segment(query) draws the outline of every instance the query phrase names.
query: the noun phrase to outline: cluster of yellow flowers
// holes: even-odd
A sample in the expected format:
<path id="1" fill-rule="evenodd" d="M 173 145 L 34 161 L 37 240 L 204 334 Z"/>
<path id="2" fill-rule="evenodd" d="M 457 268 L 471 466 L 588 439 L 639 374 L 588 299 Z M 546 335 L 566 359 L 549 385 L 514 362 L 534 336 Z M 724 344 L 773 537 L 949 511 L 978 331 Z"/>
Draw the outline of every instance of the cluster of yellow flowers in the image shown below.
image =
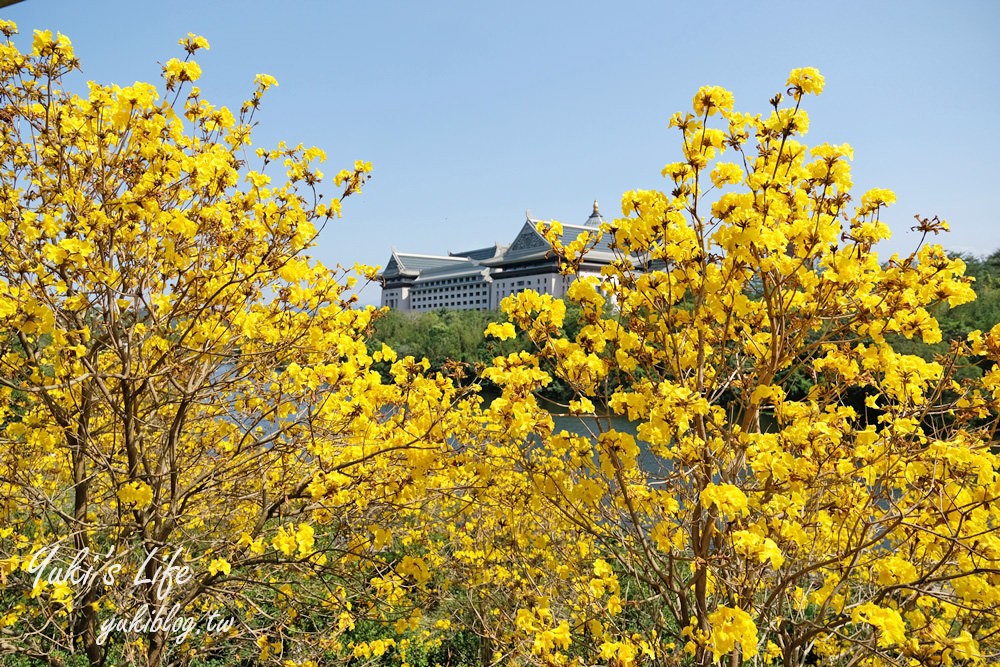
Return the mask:
<path id="1" fill-rule="evenodd" d="M 352 650 L 340 639 L 354 629 L 354 617 L 378 620 L 419 637 L 414 583 L 426 584 L 435 559 L 413 556 L 397 564 L 392 548 L 425 543 L 433 532 L 421 510 L 435 490 L 451 486 L 451 470 L 440 465 L 454 437 L 468 431 L 458 390 L 442 378 L 426 377 L 421 361 L 366 349 L 375 309 L 355 308 L 354 276 L 324 267 L 306 254 L 329 219 L 340 215 L 342 199 L 361 191 L 373 167 L 362 159 L 328 179 L 317 166 L 327 158 L 320 148 L 285 145 L 258 149 L 252 165 L 245 154 L 265 92 L 277 83 L 271 75 L 257 75 L 250 98 L 237 110 L 208 103 L 195 85 L 202 69 L 190 58 L 209 44 L 194 34 L 179 41 L 186 56 L 163 65 L 164 96 L 154 85 L 107 86 L 92 82 L 83 94 L 72 94 L 61 80 L 79 66 L 67 37 L 36 31 L 30 53 L 17 49 L 15 24 L 0 21 L 0 78 L 0 339 L 0 572 L 7 587 L 0 622 L 20 652 L 38 656 L 80 649 L 96 661 L 106 648 L 121 664 L 153 664 L 225 650 L 304 664 L 328 650 Z M 163 551 L 188 553 L 197 575 L 171 588 L 182 615 L 238 615 L 245 631 L 175 643 L 162 630 L 139 636 L 113 634 L 103 649 L 97 640 L 106 613 L 130 618 L 160 604 L 152 578 L 181 565 L 164 560 Z M 35 587 L 31 555 L 57 541 L 79 558 L 78 569 L 100 568 L 102 553 L 119 553 L 124 576 L 103 587 L 75 578 Z M 319 609 L 332 618 L 322 639 L 307 633 L 292 653 L 276 638 L 292 634 Z M 387 382 L 372 367 L 381 361 L 392 365 Z M 359 266 L 358 276 L 372 281 L 376 270 Z"/>
<path id="2" fill-rule="evenodd" d="M 995 600 L 1000 578 L 987 564 L 1000 553 L 997 531 L 998 459 L 991 449 L 999 413 L 998 371 L 959 381 L 955 371 L 976 355 L 1000 362 L 997 330 L 954 343 L 948 356 L 931 361 L 894 350 L 893 338 L 918 336 L 930 344 L 942 340 L 933 310 L 974 299 L 962 262 L 923 242 L 911 256 L 880 259 L 874 245 L 890 235 L 881 214 L 896 200 L 891 190 L 871 189 L 851 212 L 851 146 L 805 146 L 800 140 L 810 127 L 803 96 L 822 93 L 824 79 L 814 68 L 793 69 L 786 83 L 790 106 L 777 94 L 769 117 L 737 112 L 731 92 L 706 86 L 694 96 L 691 113 L 676 113 L 669 123 L 683 134 L 683 158 L 663 168 L 671 192 L 628 191 L 622 199 L 622 216 L 599 229 L 619 257 L 597 279 L 579 278 L 567 298 L 580 307 L 581 332 L 569 340 L 559 327 L 566 315 L 530 292 L 503 302 L 510 324 L 491 325 L 488 333 L 509 338 L 522 330 L 537 351 L 517 364 L 570 386 L 569 412 L 592 415 L 596 446 L 584 451 L 569 433 L 541 434 L 541 445 L 520 445 L 533 492 L 545 498 L 550 511 L 566 517 L 594 554 L 613 554 L 616 566 L 644 591 L 646 635 L 607 620 L 593 633 L 585 606 L 564 604 L 578 651 L 597 645 L 603 659 L 622 665 L 643 660 L 642 644 L 664 660 L 682 644 L 700 666 L 728 658 L 735 664 L 798 664 L 817 657 L 826 664 L 929 664 L 989 664 L 1000 656 Z M 592 235 L 565 246 L 558 243 L 558 223 L 541 228 L 571 274 L 598 239 Z M 528 420 L 537 408 L 530 398 L 506 390 L 516 379 L 514 366 L 496 362 L 486 375 L 502 387 L 508 411 L 519 399 Z M 638 443 L 607 420 L 606 410 L 637 422 Z M 550 581 L 549 610 L 566 579 Z M 947 228 L 939 221 L 922 221 L 924 234 Z"/>
<path id="3" fill-rule="evenodd" d="M 563 246 L 558 223 L 543 229 L 570 274 L 593 245 L 606 238 L 618 257 L 600 276 L 577 279 L 566 296 L 580 314 L 570 323 L 565 301 L 527 291 L 503 300 L 507 320 L 485 331 L 502 342 L 522 334 L 531 349 L 499 354 L 471 386 L 460 386 L 419 359 L 366 344 L 378 311 L 357 307 L 348 271 L 324 267 L 306 254 L 323 227 L 368 180 L 373 166 L 362 159 L 326 179 L 322 149 L 283 145 L 244 153 L 272 76 L 260 75 L 237 112 L 202 99 L 194 55 L 209 44 L 194 34 L 179 41 L 186 55 L 162 66 L 169 101 L 153 85 L 91 86 L 83 97 L 62 90 L 61 78 L 78 66 L 68 38 L 38 31 L 28 54 L 13 45 L 16 25 L 0 21 L 0 97 L 0 573 L 11 608 L 0 609 L 3 646 L 57 661 L 72 648 L 100 665 L 99 613 L 140 614 L 167 580 L 185 614 L 238 613 L 243 625 L 222 637 L 171 642 L 164 631 L 111 639 L 117 660 L 155 665 L 213 657 L 217 651 L 274 665 L 318 665 L 331 659 L 411 664 L 460 631 L 476 638 L 479 660 L 522 665 L 754 664 L 987 665 L 1000 657 L 998 459 L 992 448 L 1000 408 L 1000 326 L 971 336 L 934 361 L 901 353 L 890 344 L 899 337 L 940 341 L 935 309 L 974 298 L 962 263 L 929 243 L 908 256 L 880 259 L 874 245 L 890 233 L 881 215 L 895 198 L 888 190 L 869 190 L 851 210 L 850 146 L 801 144 L 810 124 L 802 100 L 823 90 L 824 78 L 813 68 L 794 69 L 767 116 L 736 111 L 733 94 L 717 86 L 699 89 L 689 111 L 669 120 L 682 137 L 681 157 L 663 168 L 668 190 L 625 192 L 621 217 Z M 121 551 L 126 576 L 116 585 L 33 580 L 32 555 L 52 542 L 72 544 L 83 568 L 110 549 Z M 584 420 L 591 434 L 559 432 L 539 394 L 557 379 L 572 395 L 563 409 Z M 195 577 L 173 582 L 162 545 L 188 549 Z M 486 406 L 477 381 L 493 381 L 500 395 Z M 991 365 L 984 374 L 960 373 L 975 355 Z M 637 422 L 634 433 L 616 428 L 612 416 Z M 945 228 L 934 219 L 919 223 L 925 235 Z M 376 269 L 357 266 L 358 277 L 372 280 Z"/>

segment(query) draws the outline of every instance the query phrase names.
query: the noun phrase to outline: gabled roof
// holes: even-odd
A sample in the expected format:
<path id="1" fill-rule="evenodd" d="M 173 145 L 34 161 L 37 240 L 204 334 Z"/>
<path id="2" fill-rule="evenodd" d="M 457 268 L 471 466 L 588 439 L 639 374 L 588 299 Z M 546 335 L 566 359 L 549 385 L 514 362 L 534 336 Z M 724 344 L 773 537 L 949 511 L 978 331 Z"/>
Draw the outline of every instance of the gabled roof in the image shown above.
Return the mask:
<path id="1" fill-rule="evenodd" d="M 579 235 L 585 232 L 592 237 L 600 231 L 591 226 L 587 226 L 567 224 L 563 224 L 563 232 L 559 240 L 564 246 L 576 240 Z M 601 235 L 601 240 L 594 246 L 590 253 L 605 253 L 609 255 L 613 255 L 610 245 L 612 237 L 606 233 Z"/>
<path id="2" fill-rule="evenodd" d="M 427 255 L 412 253 L 402 253 L 393 248 L 391 258 L 379 276 L 384 279 L 402 278 L 428 280 L 445 276 L 468 276 L 493 268 L 519 263 L 554 259 L 550 244 L 537 229 L 538 223 L 545 222 L 534 218 L 526 211 L 526 219 L 521 229 L 509 246 L 504 246 L 498 243 L 488 247 L 457 252 L 449 252 L 447 256 Z M 572 243 L 582 233 L 595 234 L 599 226 L 604 222 L 595 199 L 592 213 L 582 225 L 564 224 L 560 241 L 564 246 Z M 609 246 L 610 237 L 606 236 L 588 252 L 588 258 L 601 262 L 609 262 L 615 258 Z"/>
<path id="3" fill-rule="evenodd" d="M 503 246 L 497 243 L 492 246 L 484 248 L 472 250 L 456 252 L 449 252 L 449 256 L 460 257 L 465 257 L 479 261 L 499 256 L 507 250 L 507 246 Z"/>
<path id="4" fill-rule="evenodd" d="M 519 232 L 503 256 L 485 260 L 482 263 L 489 266 L 500 266 L 514 263 L 553 257 L 550 244 L 537 229 L 538 224 L 545 221 L 534 219 L 529 216 Z M 562 233 L 559 240 L 564 246 L 574 242 L 581 233 L 593 235 L 597 232 L 595 226 L 584 225 L 562 224 Z M 610 237 L 605 234 L 599 242 L 588 253 L 588 257 L 604 261 L 610 261 L 615 257 L 609 245 Z"/>
<path id="5" fill-rule="evenodd" d="M 456 277 L 464 277 L 488 274 L 489 269 L 481 264 L 469 261 L 469 263 L 460 265 L 453 265 L 438 267 L 421 272 L 420 276 L 414 281 L 414 286 L 418 286 L 423 283 Z"/>
<path id="6" fill-rule="evenodd" d="M 381 277 L 410 276 L 414 277 L 431 268 L 453 265 L 457 263 L 466 263 L 471 261 L 464 257 L 427 255 L 411 253 L 402 253 L 393 248 L 391 257 L 385 268 L 381 273 Z"/>
<path id="7" fill-rule="evenodd" d="M 537 227 L 539 223 L 544 221 L 538 220 L 528 217 L 518 234 L 508 248 L 505 257 L 514 257 L 533 253 L 539 250 L 549 251 L 551 247 L 547 240 L 538 232 Z"/>

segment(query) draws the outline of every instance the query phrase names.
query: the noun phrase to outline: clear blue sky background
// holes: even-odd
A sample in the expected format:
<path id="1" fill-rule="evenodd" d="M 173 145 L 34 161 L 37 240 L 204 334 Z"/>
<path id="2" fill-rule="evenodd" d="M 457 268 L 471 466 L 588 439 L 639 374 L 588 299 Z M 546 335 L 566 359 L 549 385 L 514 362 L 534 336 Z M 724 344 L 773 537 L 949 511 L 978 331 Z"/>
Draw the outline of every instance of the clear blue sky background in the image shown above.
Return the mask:
<path id="1" fill-rule="evenodd" d="M 888 219 L 896 235 L 880 251 L 906 253 L 914 247 L 913 214 L 938 215 L 950 221 L 953 232 L 941 240 L 949 249 L 984 254 L 1000 248 L 1000 165 L 1000 3 L 991 1 L 827 2 L 543 2 L 242 2 L 26 0 L 0 12 L 19 24 L 26 44 L 33 29 L 51 29 L 71 36 L 88 79 L 124 84 L 158 79 L 161 63 L 181 53 L 176 40 L 190 31 L 207 37 L 213 47 L 199 56 L 205 98 L 236 108 L 249 93 L 255 73 L 272 73 L 281 84 L 266 97 L 256 143 L 271 146 L 280 139 L 326 149 L 329 175 L 361 158 L 374 162 L 374 178 L 362 196 L 347 200 L 344 218 L 328 228 L 314 255 L 329 264 L 386 263 L 392 244 L 401 250 L 436 254 L 512 240 L 529 208 L 534 216 L 582 224 L 596 198 L 606 218 L 620 215 L 620 194 L 629 189 L 666 187 L 659 170 L 678 156 L 678 137 L 666 125 L 672 112 L 687 109 L 698 86 L 717 83 L 734 91 L 738 109 L 763 113 L 793 67 L 817 66 L 828 80 L 824 95 L 806 100 L 813 127 L 806 141 L 850 142 L 854 147 L 856 195 L 871 187 L 888 187 L 899 195 Z M 378 289 L 367 289 L 362 300 L 376 301 Z"/>

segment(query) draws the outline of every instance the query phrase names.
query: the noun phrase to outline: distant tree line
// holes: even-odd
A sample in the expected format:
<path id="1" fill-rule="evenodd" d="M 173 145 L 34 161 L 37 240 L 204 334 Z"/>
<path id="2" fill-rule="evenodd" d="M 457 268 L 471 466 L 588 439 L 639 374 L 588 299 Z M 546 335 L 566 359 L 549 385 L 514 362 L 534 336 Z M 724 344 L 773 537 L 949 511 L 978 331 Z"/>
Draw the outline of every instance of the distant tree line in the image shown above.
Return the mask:
<path id="1" fill-rule="evenodd" d="M 974 288 L 977 294 L 977 301 L 960 306 L 940 314 L 939 320 L 945 340 L 963 338 L 970 332 L 977 329 L 985 331 L 1000 323 L 1000 249 L 983 259 L 968 255 L 959 255 L 967 264 L 967 274 L 976 278 Z"/>
<path id="2" fill-rule="evenodd" d="M 530 343 L 522 335 L 513 340 L 503 342 L 484 337 L 483 332 L 491 322 L 503 322 L 507 319 L 500 311 L 461 311 L 440 309 L 426 312 L 405 312 L 391 309 L 375 322 L 371 349 L 378 350 L 383 342 L 402 356 L 428 359 L 432 371 L 440 371 L 468 383 L 478 377 L 478 372 L 497 356 L 530 349 Z M 1000 249 L 985 257 L 953 252 L 952 257 L 960 257 L 967 265 L 966 274 L 975 278 L 976 301 L 952 308 L 942 305 L 935 314 L 944 337 L 940 343 L 928 344 L 917 338 L 894 337 L 893 344 L 897 351 L 917 355 L 928 360 L 947 351 L 950 341 L 963 339 L 973 330 L 987 331 L 1000 322 Z M 565 331 L 568 338 L 574 339 L 581 325 L 578 307 L 567 303 Z M 561 401 L 570 395 L 557 379 L 544 394 L 549 399 Z M 804 374 L 794 385 L 803 396 L 812 383 Z M 484 381 L 487 396 L 491 390 L 490 382 Z M 388 371 L 388 364 L 382 364 L 384 373 Z"/>
<path id="3" fill-rule="evenodd" d="M 491 397 L 496 389 L 490 381 L 479 378 L 480 372 L 498 356 L 524 351 L 532 351 L 531 344 L 522 333 L 514 339 L 505 341 L 484 337 L 483 332 L 490 323 L 507 321 L 501 311 L 465 311 L 440 309 L 427 312 L 405 312 L 391 309 L 376 320 L 370 350 L 379 350 L 384 343 L 394 350 L 400 358 L 407 356 L 428 360 L 431 372 L 441 372 L 464 384 L 479 381 L 487 398 Z M 563 331 L 570 337 L 575 337 L 581 326 L 578 306 L 567 303 L 567 315 Z M 558 401 L 568 398 L 571 393 L 558 378 L 553 378 L 553 382 L 544 393 L 545 398 Z M 374 365 L 388 378 L 389 364 L 384 362 Z"/>
<path id="4" fill-rule="evenodd" d="M 975 301 L 952 308 L 942 304 L 934 314 L 939 323 L 942 334 L 942 341 L 935 344 L 928 344 L 916 338 L 909 340 L 897 336 L 893 343 L 897 351 L 916 354 L 928 360 L 947 351 L 950 341 L 965 339 L 970 332 L 977 330 L 986 332 L 1000 322 L 1000 249 L 983 258 L 963 253 L 953 253 L 952 256 L 962 259 L 967 264 L 966 275 L 976 278 L 973 287 L 977 297 Z"/>

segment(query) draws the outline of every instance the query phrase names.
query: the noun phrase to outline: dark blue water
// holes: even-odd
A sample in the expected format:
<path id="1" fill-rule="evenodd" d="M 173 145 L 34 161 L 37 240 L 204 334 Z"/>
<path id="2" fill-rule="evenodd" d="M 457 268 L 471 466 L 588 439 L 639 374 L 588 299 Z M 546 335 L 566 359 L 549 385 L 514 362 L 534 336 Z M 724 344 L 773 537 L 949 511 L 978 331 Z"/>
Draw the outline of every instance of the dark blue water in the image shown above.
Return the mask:
<path id="1" fill-rule="evenodd" d="M 648 473 L 655 473 L 664 469 L 665 461 L 650 452 L 648 443 L 638 439 L 637 431 L 640 421 L 631 421 L 621 416 L 614 416 L 600 419 L 600 429 L 594 417 L 585 417 L 561 414 L 552 414 L 555 434 L 563 430 L 575 435 L 590 437 L 592 441 L 596 442 L 597 436 L 602 432 L 613 429 L 619 432 L 628 433 L 635 437 L 640 450 L 637 461 L 640 467 Z"/>

